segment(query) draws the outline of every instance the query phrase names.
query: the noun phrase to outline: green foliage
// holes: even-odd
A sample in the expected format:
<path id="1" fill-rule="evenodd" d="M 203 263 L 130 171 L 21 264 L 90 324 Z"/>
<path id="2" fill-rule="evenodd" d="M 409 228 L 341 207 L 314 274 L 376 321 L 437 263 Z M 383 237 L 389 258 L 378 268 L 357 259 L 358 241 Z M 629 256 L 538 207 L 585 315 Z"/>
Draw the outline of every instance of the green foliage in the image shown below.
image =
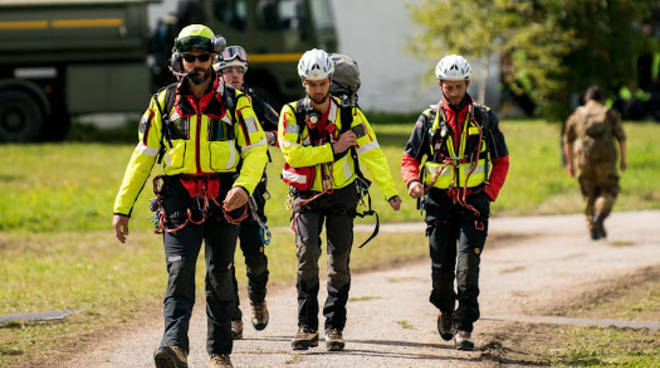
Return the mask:
<path id="1" fill-rule="evenodd" d="M 641 35 L 634 27 L 635 23 L 643 19 L 657 3 L 653 0 L 540 0 L 532 1 L 510 0 L 484 0 L 472 1 L 450 0 L 424 0 L 420 6 L 409 5 L 410 13 L 414 21 L 422 27 L 422 32 L 414 37 L 410 51 L 421 59 L 437 60 L 442 54 L 457 53 L 486 64 L 489 56 L 499 52 L 502 56 L 502 79 L 508 88 L 515 92 L 528 94 L 539 107 L 542 114 L 550 119 L 564 119 L 569 113 L 571 95 L 580 94 L 591 84 L 600 84 L 611 91 L 620 86 L 634 80 L 636 58 L 645 46 Z"/>

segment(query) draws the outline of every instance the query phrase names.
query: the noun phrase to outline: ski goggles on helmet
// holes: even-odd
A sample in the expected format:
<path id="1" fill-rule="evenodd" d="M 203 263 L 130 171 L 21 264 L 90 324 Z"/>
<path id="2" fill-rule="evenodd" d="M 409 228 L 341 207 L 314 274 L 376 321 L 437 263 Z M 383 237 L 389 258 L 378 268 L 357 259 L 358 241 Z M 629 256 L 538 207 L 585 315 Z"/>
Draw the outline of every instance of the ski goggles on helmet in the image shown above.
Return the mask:
<path id="1" fill-rule="evenodd" d="M 208 38 L 200 36 L 192 36 L 190 37 L 185 37 L 181 39 L 177 39 L 175 43 L 175 47 L 176 51 L 181 52 L 186 52 L 195 50 L 204 51 L 211 53 L 214 52 L 213 47 L 213 42 Z"/>
<path id="2" fill-rule="evenodd" d="M 238 60 L 245 63 L 248 61 L 247 54 L 244 48 L 240 46 L 228 46 L 222 53 L 222 59 L 226 62 L 232 61 L 234 60 Z"/>

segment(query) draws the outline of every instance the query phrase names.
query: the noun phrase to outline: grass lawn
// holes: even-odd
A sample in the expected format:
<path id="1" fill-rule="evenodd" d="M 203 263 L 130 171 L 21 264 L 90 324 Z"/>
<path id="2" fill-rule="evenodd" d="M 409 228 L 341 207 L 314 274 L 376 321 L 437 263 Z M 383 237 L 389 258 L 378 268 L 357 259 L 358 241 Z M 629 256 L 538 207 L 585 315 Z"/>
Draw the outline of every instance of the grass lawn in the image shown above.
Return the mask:
<path id="1" fill-rule="evenodd" d="M 79 309 L 83 311 L 66 319 L 66 323 L 18 323 L 0 326 L 0 366 L 15 366 L 46 355 L 56 362 L 58 356 L 69 353 L 80 343 L 92 341 L 102 334 L 128 327 L 136 318 L 159 313 L 166 280 L 161 240 L 151 233 L 147 203 L 152 196 L 150 185 L 146 186 L 135 207 L 130 225 L 131 233 L 128 244 L 122 247 L 114 238 L 111 227 L 113 201 L 135 143 L 69 143 L 0 146 L 0 255 L 0 314 L 65 309 Z M 492 209 L 495 216 L 567 213 L 582 212 L 582 203 L 575 180 L 568 177 L 560 164 L 558 127 L 539 121 L 502 122 L 511 155 L 509 178 Z M 660 162 L 660 150 L 653 140 L 660 135 L 660 125 L 648 124 L 627 124 L 629 168 L 622 178 L 622 192 L 615 210 L 660 209 Z M 427 257 L 425 234 L 382 234 L 366 247 L 353 253 L 351 268 L 357 272 Z M 402 211 L 395 213 L 387 205 L 378 189 L 372 190 L 372 197 L 383 222 L 421 221 L 414 201 L 407 197 L 399 172 L 399 165 L 402 149 L 410 133 L 411 125 L 380 124 L 376 121 L 374 126 L 390 164 L 390 169 L 404 201 Z M 275 229 L 273 243 L 268 248 L 272 285 L 292 285 L 296 262 L 292 235 L 285 229 Z M 278 178 L 282 163 L 281 153 L 271 149 L 273 163 L 268 167 L 272 200 L 268 202 L 266 210 L 271 227 L 288 225 L 289 214 L 284 205 L 287 188 Z M 237 262 L 239 282 L 245 286 L 244 262 Z M 198 273 L 198 286 L 204 282 L 201 269 Z M 357 243 L 369 234 L 358 234 Z"/>
<path id="2" fill-rule="evenodd" d="M 67 231 L 110 230 L 113 201 L 135 144 L 63 143 L 36 145 L 0 145 L 0 210 L 0 231 L 58 232 Z M 581 212 L 583 207 L 576 180 L 569 177 L 560 164 L 558 126 L 538 121 L 517 121 L 501 123 L 510 150 L 511 164 L 507 181 L 492 209 L 494 216 L 514 216 Z M 655 137 L 660 136 L 660 125 L 649 123 L 627 124 L 629 167 L 621 179 L 622 192 L 614 210 L 630 210 L 660 208 L 660 161 L 660 149 L 655 142 Z M 372 190 L 374 205 L 384 222 L 404 222 L 422 220 L 414 201 L 407 197 L 399 169 L 400 158 L 411 129 L 409 125 L 375 125 L 379 140 L 388 159 L 396 185 L 404 200 L 402 210 L 396 213 L 390 209 L 378 188 Z M 269 188 L 274 198 L 265 205 L 271 227 L 288 225 L 289 213 L 284 206 L 288 188 L 278 177 L 283 163 L 281 153 L 271 148 L 272 163 L 267 167 L 270 179 Z M 149 181 L 134 208 L 130 229 L 146 229 L 150 227 L 147 201 L 154 196 Z M 154 173 L 160 173 L 160 168 L 156 167 Z"/>

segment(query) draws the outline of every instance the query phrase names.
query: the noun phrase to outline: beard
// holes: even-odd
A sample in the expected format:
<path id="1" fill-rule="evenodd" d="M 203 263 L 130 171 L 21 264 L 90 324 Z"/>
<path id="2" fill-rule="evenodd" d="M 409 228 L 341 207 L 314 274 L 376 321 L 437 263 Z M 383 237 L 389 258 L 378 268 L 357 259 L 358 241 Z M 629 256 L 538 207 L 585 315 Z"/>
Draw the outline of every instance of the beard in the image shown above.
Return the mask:
<path id="1" fill-rule="evenodd" d="M 319 105 L 325 102 L 329 95 L 329 94 L 322 95 L 320 94 L 316 94 L 312 96 L 308 96 L 314 103 Z"/>
<path id="2" fill-rule="evenodd" d="M 197 68 L 190 72 L 189 77 L 190 82 L 195 85 L 199 85 L 203 83 L 209 79 L 210 75 L 210 69 L 207 69 Z"/>

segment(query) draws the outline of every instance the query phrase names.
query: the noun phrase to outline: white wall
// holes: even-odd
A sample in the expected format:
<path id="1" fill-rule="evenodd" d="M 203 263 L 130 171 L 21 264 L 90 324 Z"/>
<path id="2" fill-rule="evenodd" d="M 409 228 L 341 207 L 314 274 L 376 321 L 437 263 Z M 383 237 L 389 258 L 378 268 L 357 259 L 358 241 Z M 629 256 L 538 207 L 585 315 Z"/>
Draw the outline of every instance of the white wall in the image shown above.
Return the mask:
<path id="1" fill-rule="evenodd" d="M 339 41 L 339 51 L 352 57 L 360 64 L 362 86 L 359 93 L 360 105 L 367 110 L 407 112 L 423 110 L 426 106 L 439 100 L 439 89 L 431 79 L 422 80 L 424 75 L 434 67 L 433 61 L 421 62 L 416 60 L 404 51 L 408 37 L 413 34 L 413 25 L 404 1 L 392 0 L 332 0 Z M 421 0 L 411 0 L 410 3 L 421 3 Z"/>
<path id="2" fill-rule="evenodd" d="M 339 40 L 339 51 L 353 57 L 360 65 L 362 87 L 359 94 L 361 106 L 368 110 L 399 112 L 420 111 L 430 104 L 435 103 L 441 98 L 440 91 L 434 79 L 429 79 L 437 61 L 445 55 L 439 55 L 433 60 L 419 61 L 404 51 L 412 35 L 421 29 L 414 25 L 405 3 L 419 5 L 423 0 L 331 0 L 333 6 Z M 486 103 L 492 106 L 497 103 L 499 96 L 497 85 L 497 73 L 498 65 L 492 65 L 487 93 Z M 479 84 L 474 80 L 468 91 L 476 98 Z M 470 60 L 477 74 L 480 67 Z"/>

